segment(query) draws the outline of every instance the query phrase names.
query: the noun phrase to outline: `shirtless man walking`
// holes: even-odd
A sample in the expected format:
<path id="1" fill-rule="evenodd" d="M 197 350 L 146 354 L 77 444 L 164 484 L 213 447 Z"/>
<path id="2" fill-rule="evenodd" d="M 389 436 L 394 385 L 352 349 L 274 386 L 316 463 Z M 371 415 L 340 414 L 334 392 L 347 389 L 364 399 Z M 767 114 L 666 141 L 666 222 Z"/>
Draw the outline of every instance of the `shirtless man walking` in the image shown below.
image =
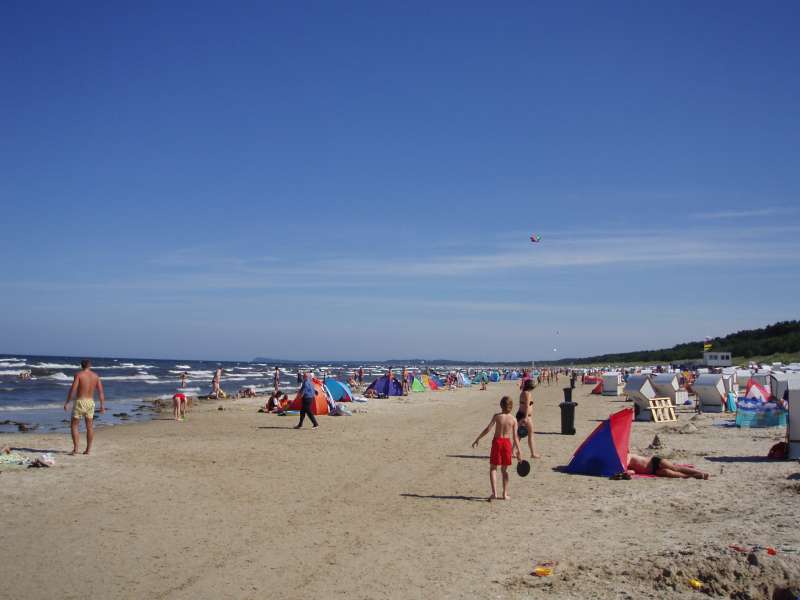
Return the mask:
<path id="1" fill-rule="evenodd" d="M 79 423 L 82 416 L 85 420 L 87 444 L 84 452 L 87 456 L 90 452 L 94 436 L 93 427 L 93 420 L 95 408 L 94 397 L 95 390 L 97 390 L 100 401 L 100 413 L 105 413 L 105 398 L 103 386 L 99 376 L 90 369 L 91 363 L 88 359 L 81 360 L 81 371 L 76 374 L 64 405 L 65 412 L 70 402 L 75 398 L 71 421 L 71 433 L 73 444 L 73 449 L 70 455 L 77 455 L 79 442 Z"/>

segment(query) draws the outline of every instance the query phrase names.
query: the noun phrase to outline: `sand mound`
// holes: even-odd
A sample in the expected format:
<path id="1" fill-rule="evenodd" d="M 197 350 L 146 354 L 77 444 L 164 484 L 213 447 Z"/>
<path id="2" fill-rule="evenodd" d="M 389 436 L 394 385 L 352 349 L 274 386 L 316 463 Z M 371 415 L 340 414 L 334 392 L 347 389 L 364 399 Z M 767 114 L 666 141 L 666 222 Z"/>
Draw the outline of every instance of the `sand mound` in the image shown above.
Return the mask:
<path id="1" fill-rule="evenodd" d="M 800 593 L 800 558 L 795 554 L 779 553 L 773 557 L 764 550 L 757 550 L 747 553 L 731 549 L 708 546 L 696 551 L 689 549 L 678 552 L 666 552 L 663 556 L 653 559 L 648 575 L 652 578 L 654 588 L 658 590 L 674 590 L 679 591 L 689 589 L 689 579 L 696 579 L 703 583 L 702 591 L 711 596 L 723 596 L 740 600 L 770 599 L 781 600 L 785 598 L 794 600 Z"/>
<path id="2" fill-rule="evenodd" d="M 679 598 L 694 591 L 689 580 L 699 581 L 702 585 L 699 591 L 713 597 L 724 597 L 739 600 L 795 600 L 800 594 L 800 555 L 779 550 L 777 555 L 769 555 L 765 549 L 741 552 L 725 547 L 709 545 L 699 548 L 688 547 L 679 551 L 669 550 L 660 554 L 641 557 L 636 563 L 608 561 L 602 564 L 561 564 L 552 577 L 540 578 L 532 576 L 514 578 L 504 583 L 506 590 L 517 593 L 533 589 L 554 593 L 558 597 L 571 597 L 583 590 L 592 590 L 596 597 L 636 597 L 640 594 L 655 594 L 660 598 Z"/>
<path id="3" fill-rule="evenodd" d="M 698 432 L 698 428 L 693 424 L 692 423 L 688 423 L 679 429 L 679 433 L 684 434 L 690 434 Z"/>

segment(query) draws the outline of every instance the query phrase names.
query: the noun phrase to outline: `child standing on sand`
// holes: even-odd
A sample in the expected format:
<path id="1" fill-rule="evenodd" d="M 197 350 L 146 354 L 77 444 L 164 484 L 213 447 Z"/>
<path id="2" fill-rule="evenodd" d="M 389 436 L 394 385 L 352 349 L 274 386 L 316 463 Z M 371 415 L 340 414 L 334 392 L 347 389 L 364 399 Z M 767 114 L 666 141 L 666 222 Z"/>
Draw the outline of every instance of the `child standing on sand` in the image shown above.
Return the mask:
<path id="1" fill-rule="evenodd" d="M 496 474 L 497 466 L 501 467 L 503 482 L 503 499 L 509 500 L 508 489 L 509 476 L 507 470 L 511 464 L 512 456 L 512 445 L 514 457 L 520 460 L 519 439 L 517 429 L 517 422 L 510 413 L 513 407 L 513 402 L 508 396 L 504 396 L 500 401 L 501 412 L 495 414 L 490 422 L 473 443 L 471 447 L 476 448 L 481 438 L 485 436 L 494 425 L 495 429 L 490 456 L 490 479 L 492 495 L 489 500 L 500 499 L 496 491 Z"/>

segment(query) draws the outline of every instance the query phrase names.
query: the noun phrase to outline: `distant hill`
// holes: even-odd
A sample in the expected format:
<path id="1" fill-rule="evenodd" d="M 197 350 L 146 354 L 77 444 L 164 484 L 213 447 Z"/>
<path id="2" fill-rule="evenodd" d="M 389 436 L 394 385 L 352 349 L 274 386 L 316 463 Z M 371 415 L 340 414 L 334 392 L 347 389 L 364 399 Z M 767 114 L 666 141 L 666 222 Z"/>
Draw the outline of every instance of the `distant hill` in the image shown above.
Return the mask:
<path id="1" fill-rule="evenodd" d="M 760 329 L 744 330 L 721 337 L 717 337 L 710 340 L 714 351 L 731 352 L 734 357 L 749 358 L 759 356 L 767 356 L 779 353 L 793 353 L 800 352 L 800 320 L 778 322 Z M 547 361 L 546 364 L 561 365 L 595 363 L 607 364 L 624 363 L 674 363 L 701 358 L 704 341 L 695 341 L 676 345 L 670 348 L 601 355 L 579 358 L 568 358 L 556 361 Z"/>

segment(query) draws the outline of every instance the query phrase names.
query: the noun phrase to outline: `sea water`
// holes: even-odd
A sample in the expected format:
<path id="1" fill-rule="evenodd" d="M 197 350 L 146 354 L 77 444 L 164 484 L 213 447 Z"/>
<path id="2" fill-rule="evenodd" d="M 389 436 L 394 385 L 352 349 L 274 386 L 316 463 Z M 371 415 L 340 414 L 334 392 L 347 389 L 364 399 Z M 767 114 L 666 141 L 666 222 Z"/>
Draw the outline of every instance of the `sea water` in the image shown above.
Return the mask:
<path id="1" fill-rule="evenodd" d="M 210 394 L 213 374 L 218 367 L 224 369 L 220 387 L 229 395 L 234 394 L 242 388 L 249 387 L 260 393 L 272 393 L 275 366 L 262 363 L 186 360 L 166 360 L 90 357 L 92 368 L 102 379 L 106 398 L 106 414 L 99 414 L 99 402 L 96 397 L 95 421 L 97 425 L 108 425 L 152 418 L 154 400 L 162 400 L 170 411 L 172 395 L 178 391 L 194 397 Z M 18 432 L 18 423 L 23 423 L 39 432 L 68 429 L 71 412 L 64 412 L 63 405 L 75 374 L 80 370 L 80 357 L 0 355 L 0 433 Z M 281 363 L 280 389 L 292 393 L 297 387 L 296 377 L 298 369 L 316 368 L 319 373 L 320 366 L 296 363 Z M 347 377 L 353 368 L 339 367 L 323 367 L 329 377 Z M 187 376 L 186 385 L 181 389 L 180 377 L 185 372 Z M 24 379 L 20 376 L 30 371 L 30 378 Z"/>
<path id="2" fill-rule="evenodd" d="M 153 409 L 159 399 L 164 409 L 161 415 L 171 415 L 171 397 L 177 392 L 196 397 L 207 396 L 211 391 L 212 379 L 217 368 L 223 369 L 221 388 L 230 396 L 248 387 L 261 395 L 273 392 L 273 379 L 276 365 L 280 368 L 280 390 L 292 396 L 298 387 L 297 376 L 299 371 L 313 370 L 317 376 L 337 379 L 344 382 L 360 367 L 364 367 L 364 382 L 368 383 L 385 373 L 386 367 L 379 364 L 359 364 L 308 362 L 282 362 L 278 363 L 187 360 L 181 359 L 145 359 L 88 357 L 94 370 L 102 379 L 106 400 L 106 414 L 99 414 L 99 402 L 96 396 L 95 425 L 102 426 L 149 419 L 160 413 Z M 73 404 L 65 412 L 63 405 L 75 375 L 80 369 L 81 357 L 17 355 L 0 355 L 0 433 L 18 432 L 20 423 L 36 432 L 68 430 Z M 469 370 L 471 366 L 408 364 L 411 371 L 429 368 L 435 373 L 451 370 Z M 395 376 L 399 375 L 402 367 L 393 366 Z M 181 387 L 181 376 L 186 373 L 185 387 Z M 30 378 L 20 377 L 29 372 Z"/>

